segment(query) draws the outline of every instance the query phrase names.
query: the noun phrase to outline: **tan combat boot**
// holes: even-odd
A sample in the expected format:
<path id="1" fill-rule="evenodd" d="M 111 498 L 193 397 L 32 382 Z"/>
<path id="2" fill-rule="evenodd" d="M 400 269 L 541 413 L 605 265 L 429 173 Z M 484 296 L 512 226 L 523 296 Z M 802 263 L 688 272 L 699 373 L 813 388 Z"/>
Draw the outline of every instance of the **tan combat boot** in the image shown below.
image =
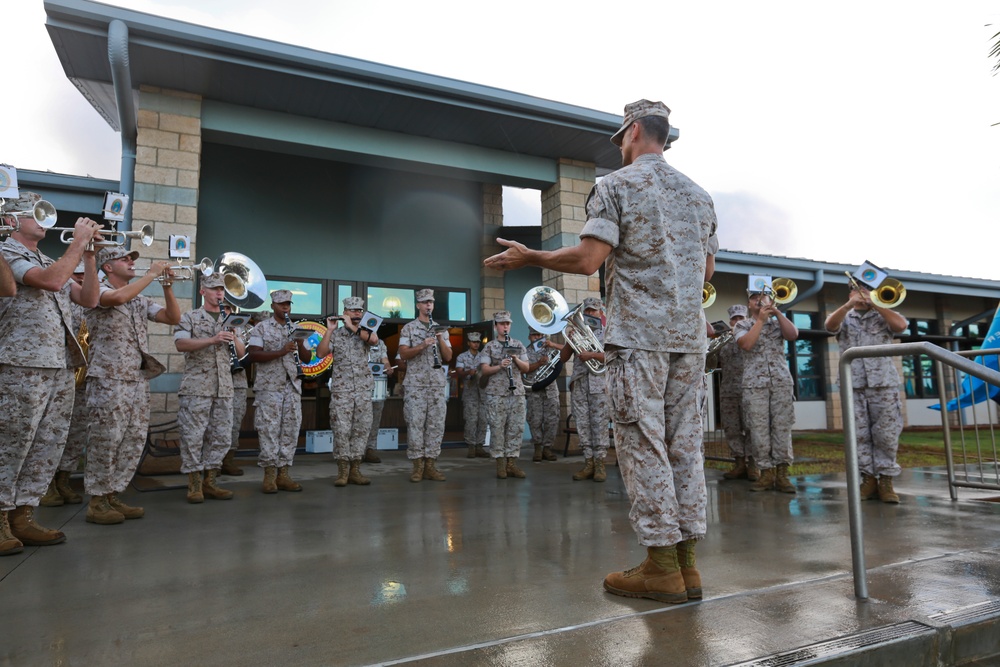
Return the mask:
<path id="1" fill-rule="evenodd" d="M 535 445 L 534 447 L 533 462 L 540 462 L 543 460 L 542 455 L 543 445 Z"/>
<path id="2" fill-rule="evenodd" d="M 293 492 L 298 492 L 302 491 L 302 486 L 291 478 L 289 470 L 290 470 L 290 466 L 283 466 L 278 469 L 276 480 L 276 485 L 279 490 Z"/>
<path id="3" fill-rule="evenodd" d="M 362 461 L 366 463 L 381 463 L 382 461 L 378 455 L 375 449 L 371 448 L 366 448 L 364 456 Z"/>
<path id="4" fill-rule="evenodd" d="M 338 476 L 334 482 L 334 487 L 344 487 L 348 485 L 349 471 L 349 461 L 346 459 L 337 459 L 338 471 Z"/>
<path id="5" fill-rule="evenodd" d="M 233 476 L 240 476 L 244 475 L 244 471 L 235 461 L 235 450 L 229 450 L 226 454 L 222 462 L 221 469 L 222 474 Z"/>
<path id="6" fill-rule="evenodd" d="M 125 519 L 138 519 L 144 517 L 144 508 L 130 506 L 120 500 L 116 493 L 106 495 L 109 506 L 123 515 Z"/>
<path id="7" fill-rule="evenodd" d="M 688 597 L 684 580 L 678 561 L 678 554 L 676 546 L 668 547 L 647 547 L 647 558 L 638 566 L 622 572 L 611 573 L 604 579 L 604 587 L 608 592 L 625 597 L 646 598 L 666 603 L 675 604 L 687 602 Z"/>
<path id="8" fill-rule="evenodd" d="M 585 467 L 572 476 L 573 481 L 579 481 L 587 479 L 592 479 L 594 475 L 594 458 L 585 458 Z"/>
<path id="9" fill-rule="evenodd" d="M 688 599 L 702 599 L 702 589 L 700 573 L 696 568 L 695 553 L 695 546 L 696 540 L 692 539 L 677 543 L 677 549 L 678 561 L 686 589 Z"/>
<path id="10" fill-rule="evenodd" d="M 747 473 L 748 471 L 746 463 L 746 458 L 741 456 L 736 456 L 734 464 L 732 468 L 723 474 L 724 479 L 730 480 L 747 478 Z"/>
<path id="11" fill-rule="evenodd" d="M 109 525 L 120 524 L 125 521 L 125 516 L 120 512 L 110 506 L 107 495 L 100 496 L 92 496 L 89 502 L 86 514 L 86 522 L 93 523 L 100 525 Z"/>
<path id="12" fill-rule="evenodd" d="M 33 508 L 29 506 L 21 506 L 10 512 L 8 516 L 12 535 L 19 540 L 24 546 L 47 546 L 64 542 L 66 538 L 65 534 L 60 531 L 42 527 L 33 519 Z"/>
<path id="13" fill-rule="evenodd" d="M 774 487 L 779 492 L 794 494 L 797 492 L 796 488 L 790 481 L 788 477 L 789 464 L 781 464 L 777 466 Z"/>
<path id="14" fill-rule="evenodd" d="M 219 470 L 206 470 L 202 486 L 203 495 L 207 498 L 222 500 L 231 499 L 234 495 L 232 491 L 218 487 L 216 483 Z"/>
<path id="15" fill-rule="evenodd" d="M 873 475 L 862 473 L 862 482 L 860 486 L 860 494 L 861 500 L 866 500 L 874 498 L 878 496 L 878 479 Z"/>
<path id="16" fill-rule="evenodd" d="M 436 459 L 427 457 L 425 461 L 423 472 L 423 479 L 434 481 L 446 481 L 446 477 L 441 472 L 436 469 Z"/>
<path id="17" fill-rule="evenodd" d="M 514 478 L 523 479 L 526 477 L 526 473 L 518 467 L 518 461 L 517 457 L 508 457 L 506 460 L 506 474 L 508 478 Z"/>
<path id="18" fill-rule="evenodd" d="M 71 473 L 68 471 L 57 471 L 55 477 L 55 485 L 57 490 L 64 500 L 65 504 L 82 504 L 82 496 L 74 491 L 70 484 L 70 479 Z"/>
<path id="19" fill-rule="evenodd" d="M 40 500 L 40 506 L 53 507 L 63 506 L 65 502 L 62 496 L 56 488 L 54 478 L 50 483 L 45 494 Z"/>
<path id="20" fill-rule="evenodd" d="M 491 458 L 491 456 L 484 448 L 483 444 L 478 444 L 475 451 L 477 458 Z"/>
<path id="21" fill-rule="evenodd" d="M 557 459 L 556 455 L 552 452 L 551 446 L 543 446 L 542 457 L 544 461 L 556 461 Z"/>
<path id="22" fill-rule="evenodd" d="M 502 479 L 507 479 L 507 465 L 505 457 L 496 457 L 496 474 L 497 478 Z"/>
<path id="23" fill-rule="evenodd" d="M 276 484 L 277 470 L 276 466 L 268 466 L 264 468 L 264 476 L 262 484 L 262 492 L 266 494 L 272 494 L 277 493 L 278 489 Z"/>
<path id="24" fill-rule="evenodd" d="M 360 485 L 370 485 L 370 479 L 362 475 L 360 468 L 361 460 L 352 460 L 349 464 L 348 482 L 351 484 Z M 426 466 L 425 468 L 425 476 L 426 474 Z"/>
<path id="25" fill-rule="evenodd" d="M 473 444 L 468 444 L 468 449 L 467 458 L 476 458 L 476 446 Z"/>
<path id="26" fill-rule="evenodd" d="M 204 496 L 202 488 L 202 472 L 200 471 L 188 472 L 188 489 L 186 498 L 189 503 L 200 503 L 204 502 Z"/>
<path id="27" fill-rule="evenodd" d="M 897 504 L 900 502 L 899 496 L 894 492 L 892 481 L 892 477 L 883 475 L 879 477 L 878 482 L 877 491 L 879 500 L 884 503 Z"/>
<path id="28" fill-rule="evenodd" d="M 410 478 L 409 478 L 411 482 L 418 483 L 423 479 L 425 460 L 424 458 L 414 458 L 412 462 L 413 467 Z"/>
<path id="29" fill-rule="evenodd" d="M 594 482 L 605 482 L 607 478 L 604 459 L 599 459 L 595 457 L 594 462 L 594 472 L 592 477 Z"/>
<path id="30" fill-rule="evenodd" d="M 760 470 L 755 461 L 752 457 L 747 457 L 747 479 L 752 482 L 758 481 L 760 477 Z"/>
<path id="31" fill-rule="evenodd" d="M 753 492 L 772 490 L 775 484 L 775 468 L 768 468 L 760 471 L 760 478 L 750 486 L 749 490 Z"/>
<path id="32" fill-rule="evenodd" d="M 23 544 L 11 532 L 7 510 L 0 513 L 0 556 L 12 555 L 23 552 Z"/>

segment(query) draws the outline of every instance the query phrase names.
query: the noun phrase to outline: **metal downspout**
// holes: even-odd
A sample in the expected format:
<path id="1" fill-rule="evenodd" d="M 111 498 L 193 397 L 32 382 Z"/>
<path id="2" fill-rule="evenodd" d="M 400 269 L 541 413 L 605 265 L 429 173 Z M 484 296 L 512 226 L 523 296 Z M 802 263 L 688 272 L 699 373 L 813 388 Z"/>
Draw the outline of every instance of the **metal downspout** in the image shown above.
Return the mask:
<path id="1" fill-rule="evenodd" d="M 137 151 L 137 116 L 133 96 L 129 57 L 129 34 L 127 25 L 121 20 L 115 19 L 108 25 L 108 56 L 111 69 L 112 79 L 118 112 L 122 149 L 120 183 L 120 191 L 129 197 L 130 205 L 126 208 L 125 219 L 117 225 L 120 231 L 130 231 L 132 227 L 132 204 L 134 200 L 135 170 Z M 126 238 L 126 247 L 130 246 L 131 240 Z"/>
<path id="2" fill-rule="evenodd" d="M 812 287 L 797 295 L 796 299 L 785 305 L 781 308 L 782 312 L 785 312 L 796 304 L 820 292 L 823 288 L 825 284 L 825 272 L 822 270 L 818 270 L 813 273 L 815 277 Z"/>

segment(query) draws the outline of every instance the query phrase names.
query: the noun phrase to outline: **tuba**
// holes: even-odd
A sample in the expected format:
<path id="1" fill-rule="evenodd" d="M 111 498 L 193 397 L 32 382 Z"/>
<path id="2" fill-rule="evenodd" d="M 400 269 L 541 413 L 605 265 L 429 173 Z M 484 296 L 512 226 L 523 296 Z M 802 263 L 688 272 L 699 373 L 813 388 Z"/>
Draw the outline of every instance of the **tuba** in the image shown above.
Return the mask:
<path id="1" fill-rule="evenodd" d="M 233 305 L 243 309 L 253 310 L 262 305 L 269 296 L 266 278 L 258 266 L 247 256 L 234 252 L 225 252 L 217 259 L 210 273 L 218 273 L 223 277 L 226 300 Z"/>
<path id="2" fill-rule="evenodd" d="M 528 291 L 522 301 L 522 313 L 530 327 L 541 333 L 548 335 L 562 332 L 574 352 L 604 352 L 604 347 L 584 321 L 582 303 L 570 311 L 565 300 L 559 292 L 548 286 L 538 286 Z M 606 365 L 593 359 L 585 362 L 591 372 L 595 374 L 604 374 Z"/>

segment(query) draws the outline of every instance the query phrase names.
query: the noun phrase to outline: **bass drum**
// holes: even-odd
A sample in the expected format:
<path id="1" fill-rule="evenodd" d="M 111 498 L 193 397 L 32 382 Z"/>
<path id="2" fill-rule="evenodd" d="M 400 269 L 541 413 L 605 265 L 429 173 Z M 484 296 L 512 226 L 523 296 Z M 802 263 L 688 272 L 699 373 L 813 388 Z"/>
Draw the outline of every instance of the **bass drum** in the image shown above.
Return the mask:
<path id="1" fill-rule="evenodd" d="M 333 357 L 332 353 L 322 358 L 316 357 L 315 350 L 319 343 L 322 339 L 326 332 L 327 328 L 323 323 L 312 320 L 301 320 L 294 323 L 299 328 L 307 329 L 313 332 L 305 342 L 305 346 L 313 352 L 309 361 L 302 360 L 301 364 L 303 372 L 308 379 L 315 379 L 330 369 L 333 361 Z"/>

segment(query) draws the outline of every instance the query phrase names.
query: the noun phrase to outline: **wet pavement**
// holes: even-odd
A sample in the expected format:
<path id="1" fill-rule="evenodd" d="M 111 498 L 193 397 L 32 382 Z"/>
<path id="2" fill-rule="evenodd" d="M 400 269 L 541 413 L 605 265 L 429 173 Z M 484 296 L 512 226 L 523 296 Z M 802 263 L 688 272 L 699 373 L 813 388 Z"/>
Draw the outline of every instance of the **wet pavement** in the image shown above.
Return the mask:
<path id="1" fill-rule="evenodd" d="M 1000 653 L 1000 503 L 982 500 L 1000 493 L 960 490 L 958 502 L 950 501 L 943 470 L 906 471 L 896 484 L 902 504 L 863 503 L 870 600 L 855 599 L 843 475 L 794 477 L 799 494 L 749 493 L 747 482 L 722 480 L 720 471 L 709 470 L 709 534 L 697 551 L 705 589 L 704 601 L 674 606 L 608 595 L 600 586 L 605 573 L 637 565 L 644 557 L 627 521 L 628 502 L 616 467 L 610 465 L 607 483 L 573 482 L 569 476 L 583 464 L 580 456 L 533 464 L 526 448 L 521 462 L 528 479 L 497 480 L 492 460 L 465 459 L 465 449 L 447 449 L 438 464 L 448 481 L 409 483 L 405 452 L 382 453 L 384 463 L 363 466 L 372 486 L 333 488 L 336 466 L 327 455 L 298 455 L 292 475 L 304 484 L 304 493 L 260 494 L 261 471 L 244 458 L 246 476 L 222 478 L 236 498 L 188 505 L 182 491 L 128 492 L 123 499 L 146 508 L 146 517 L 112 527 L 85 523 L 85 505 L 39 509 L 41 523 L 65 531 L 68 542 L 0 559 L 0 665 L 366 665 L 370 664 L 503 665 L 958 664 Z M 164 476 L 167 485 L 183 482 L 181 476 Z"/>

